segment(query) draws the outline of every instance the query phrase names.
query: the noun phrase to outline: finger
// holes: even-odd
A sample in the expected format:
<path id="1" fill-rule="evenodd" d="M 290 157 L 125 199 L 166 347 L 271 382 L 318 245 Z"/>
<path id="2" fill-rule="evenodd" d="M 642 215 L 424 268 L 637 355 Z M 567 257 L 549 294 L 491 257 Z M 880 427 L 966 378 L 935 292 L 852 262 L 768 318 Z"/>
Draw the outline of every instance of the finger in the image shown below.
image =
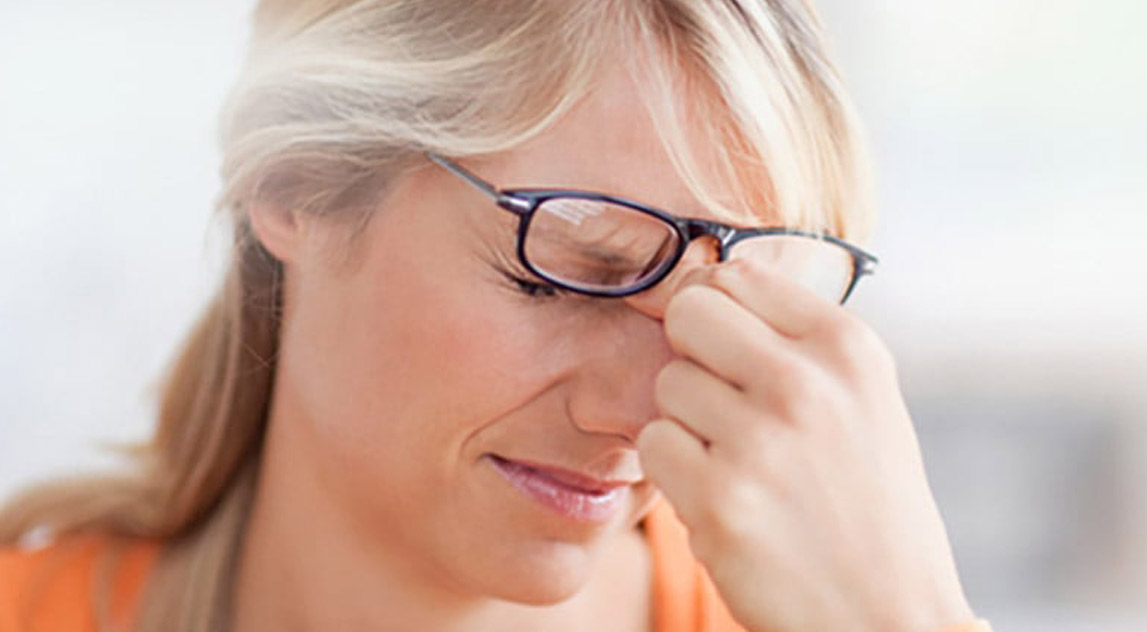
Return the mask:
<path id="1" fill-rule="evenodd" d="M 787 435 L 791 434 L 792 424 L 767 409 L 762 409 L 745 393 L 691 361 L 678 358 L 666 365 L 659 374 L 655 387 L 655 400 L 663 414 L 680 424 L 688 431 L 705 439 L 710 459 L 726 459 L 733 463 L 757 462 Z"/>
<path id="2" fill-rule="evenodd" d="M 675 422 L 667 419 L 659 419 L 648 423 L 637 438 L 637 447 L 642 468 L 648 479 L 656 485 L 679 513 L 692 514 L 699 503 L 703 501 L 700 494 L 708 467 L 708 452 L 702 440 Z"/>
<path id="3" fill-rule="evenodd" d="M 753 422 L 754 415 L 742 392 L 728 382 L 690 360 L 676 359 L 665 366 L 658 375 L 655 385 L 655 401 L 662 413 L 684 425 L 691 431 L 717 444 L 734 444 L 746 425 Z"/>
<path id="4" fill-rule="evenodd" d="M 834 319 L 842 308 L 839 304 L 818 295 L 809 289 L 778 273 L 767 265 L 750 259 L 731 260 L 717 267 L 707 277 L 707 282 L 714 287 L 718 288 L 765 321 L 774 329 L 784 335 L 793 338 L 803 338 L 819 328 L 828 320 Z"/>
<path id="5" fill-rule="evenodd" d="M 774 371 L 782 370 L 786 363 L 778 361 L 786 352 L 787 341 L 758 317 L 727 294 L 710 286 L 692 285 L 677 293 L 667 306 L 664 323 L 669 344 L 675 352 L 690 359 L 742 389 L 747 390 Z"/>

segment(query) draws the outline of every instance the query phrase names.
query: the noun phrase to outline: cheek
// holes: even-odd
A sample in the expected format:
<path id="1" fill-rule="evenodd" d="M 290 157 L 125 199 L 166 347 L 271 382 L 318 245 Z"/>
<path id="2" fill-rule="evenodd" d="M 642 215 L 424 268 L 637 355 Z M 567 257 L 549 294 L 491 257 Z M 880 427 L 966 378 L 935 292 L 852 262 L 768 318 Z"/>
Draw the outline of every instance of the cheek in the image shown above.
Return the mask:
<path id="1" fill-rule="evenodd" d="M 332 468 L 350 468 L 377 490 L 389 480 L 405 485 L 443 485 L 462 460 L 478 456 L 468 450 L 467 440 L 540 393 L 561 371 L 559 354 L 555 354 L 543 309 L 535 307 L 467 270 L 420 267 L 399 256 L 400 271 L 370 262 L 350 277 L 327 277 L 302 284 L 291 343 L 300 350 L 294 377 L 317 445 Z"/>
<path id="2" fill-rule="evenodd" d="M 539 335 L 501 295 L 488 289 L 461 283 L 451 289 L 441 288 L 432 296 L 422 296 L 431 307 L 419 317 L 402 323 L 397 329 L 394 344 L 401 352 L 396 358 L 406 388 L 403 392 L 422 402 L 421 413 L 444 429 L 468 432 L 483 424 L 492 422 L 530 396 L 545 382 L 545 370 L 537 370 L 544 361 L 545 350 L 538 342 Z"/>

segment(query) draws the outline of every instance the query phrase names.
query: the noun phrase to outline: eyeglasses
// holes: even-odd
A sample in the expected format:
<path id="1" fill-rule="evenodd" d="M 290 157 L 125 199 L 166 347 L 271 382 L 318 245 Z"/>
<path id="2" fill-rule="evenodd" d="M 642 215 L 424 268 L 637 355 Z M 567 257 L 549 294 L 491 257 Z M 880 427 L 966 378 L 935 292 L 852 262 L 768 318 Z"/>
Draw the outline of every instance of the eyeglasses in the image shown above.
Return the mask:
<path id="1" fill-rule="evenodd" d="M 706 220 L 681 217 L 636 202 L 601 193 L 559 189 L 524 189 L 502 190 L 449 159 L 431 152 L 427 158 L 459 177 L 494 201 L 499 207 L 518 215 L 517 256 L 527 270 L 554 286 L 573 292 L 596 297 L 624 297 L 643 291 L 664 279 L 681 259 L 690 241 L 707 236 L 717 243 L 719 262 L 741 257 L 762 262 L 827 299 L 844 304 L 860 278 L 873 272 L 878 259 L 860 248 L 831 236 L 782 227 L 744 228 Z"/>

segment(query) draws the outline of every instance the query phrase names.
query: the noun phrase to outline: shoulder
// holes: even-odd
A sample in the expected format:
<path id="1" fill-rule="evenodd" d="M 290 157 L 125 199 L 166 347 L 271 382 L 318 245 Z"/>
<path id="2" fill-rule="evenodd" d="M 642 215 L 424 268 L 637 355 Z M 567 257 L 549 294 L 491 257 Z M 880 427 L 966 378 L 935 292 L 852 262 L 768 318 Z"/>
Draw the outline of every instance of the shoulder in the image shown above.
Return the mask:
<path id="1" fill-rule="evenodd" d="M 135 602 L 158 553 L 158 545 L 149 541 L 92 535 L 74 535 L 37 549 L 0 548 L 0 632 L 27 632 L 55 630 L 95 631 L 101 610 L 108 612 L 114 620 L 121 620 L 134 610 Z"/>
<path id="2" fill-rule="evenodd" d="M 653 563 L 653 611 L 655 632 L 745 632 L 728 611 L 704 569 L 693 555 L 689 546 L 687 529 L 678 519 L 668 503 L 662 499 L 645 519 L 644 523 Z"/>

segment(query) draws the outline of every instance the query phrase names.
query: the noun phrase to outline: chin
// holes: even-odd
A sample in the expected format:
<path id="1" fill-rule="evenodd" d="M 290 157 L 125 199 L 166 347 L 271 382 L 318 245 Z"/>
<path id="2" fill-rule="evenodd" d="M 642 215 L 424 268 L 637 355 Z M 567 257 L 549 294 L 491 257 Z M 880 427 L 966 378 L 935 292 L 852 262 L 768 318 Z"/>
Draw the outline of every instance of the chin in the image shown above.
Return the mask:
<path id="1" fill-rule="evenodd" d="M 599 567 L 599 562 L 590 548 L 582 545 L 550 541 L 535 543 L 497 556 L 495 567 L 485 572 L 476 573 L 470 584 L 477 591 L 493 598 L 527 605 L 540 606 L 553 605 L 571 598 L 585 587 Z"/>
<path id="2" fill-rule="evenodd" d="M 449 526 L 441 531 L 435 556 L 441 571 L 463 593 L 533 606 L 555 605 L 576 596 L 604 572 L 612 572 L 611 565 L 631 537 L 639 537 L 635 527 L 656 500 L 656 492 L 646 484 L 637 487 L 618 519 L 607 525 L 578 524 L 552 515 L 528 504 L 487 512 L 485 507 L 471 514 L 449 516 Z"/>

